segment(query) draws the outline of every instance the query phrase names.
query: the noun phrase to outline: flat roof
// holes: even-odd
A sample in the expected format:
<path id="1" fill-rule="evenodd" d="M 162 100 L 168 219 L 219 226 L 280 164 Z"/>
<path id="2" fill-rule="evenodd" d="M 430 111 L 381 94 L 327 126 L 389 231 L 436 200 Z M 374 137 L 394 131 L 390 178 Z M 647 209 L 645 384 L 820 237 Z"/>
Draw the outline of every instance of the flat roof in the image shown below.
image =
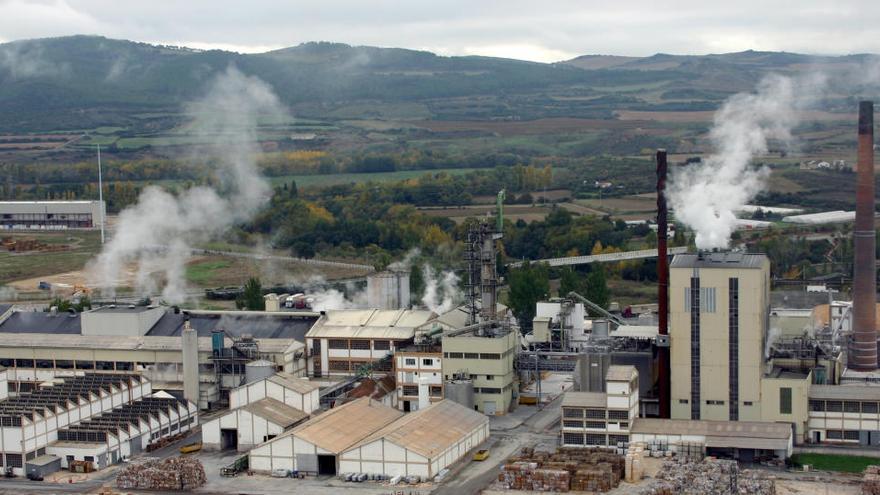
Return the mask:
<path id="1" fill-rule="evenodd" d="M 818 400 L 841 400 L 880 401 L 880 386 L 862 385 L 812 385 L 808 393 L 808 398 Z"/>
<path id="2" fill-rule="evenodd" d="M 646 339 L 656 339 L 659 334 L 659 327 L 656 325 L 620 325 L 613 331 L 608 334 L 612 337 L 616 337 L 621 338 L 625 337 L 629 338 Z"/>
<path id="3" fill-rule="evenodd" d="M 401 417 L 404 413 L 394 408 L 387 406 L 368 397 L 364 397 L 335 408 L 323 413 L 296 427 L 285 434 L 277 437 L 273 441 L 288 435 L 294 435 L 332 453 L 339 454 L 358 442 Z"/>
<path id="4" fill-rule="evenodd" d="M 606 381 L 629 381 L 639 375 L 635 367 L 630 365 L 610 365 L 606 373 Z"/>
<path id="5" fill-rule="evenodd" d="M 417 453 L 429 459 L 433 458 L 490 421 L 487 416 L 449 400 L 442 400 L 423 409 L 407 414 L 361 441 L 356 445 L 364 445 L 379 439 L 384 439 L 397 445 Z"/>
<path id="6" fill-rule="evenodd" d="M 605 408 L 607 405 L 607 395 L 603 392 L 582 392 L 570 391 L 563 394 L 562 407 L 578 407 L 601 408 Z"/>
<path id="7" fill-rule="evenodd" d="M 724 251 L 717 252 L 705 252 L 697 254 L 681 254 L 675 255 L 669 268 L 735 268 L 760 269 L 767 260 L 767 258 L 764 254 L 760 254 Z"/>
<path id="8" fill-rule="evenodd" d="M 42 455 L 35 458 L 26 462 L 27 465 L 44 466 L 56 461 L 60 460 L 59 456 L 48 454 Z"/>
<path id="9" fill-rule="evenodd" d="M 291 426 L 298 423 L 309 416 L 308 414 L 273 398 L 267 397 L 248 404 L 240 408 L 265 419 L 284 428 Z"/>
<path id="10" fill-rule="evenodd" d="M 53 315 L 47 312 L 21 311 L 13 311 L 0 325 L 0 334 L 29 334 L 37 333 L 69 335 L 81 333 L 81 315 L 64 312 Z M 1 341 L 7 338 L 5 335 Z"/>
<path id="11" fill-rule="evenodd" d="M 778 450 L 787 449 L 792 435 L 791 424 L 768 422 L 688 420 L 645 418 L 635 418 L 630 428 L 630 432 L 639 434 L 676 435 L 693 435 L 706 437 L 707 446 L 718 447 L 754 448 L 772 450 Z"/>
<path id="12" fill-rule="evenodd" d="M 414 337 L 415 328 L 429 321 L 435 313 L 425 310 L 387 310 L 369 309 L 367 310 L 331 310 L 322 315 L 307 333 L 306 338 L 349 338 L 405 340 Z"/>

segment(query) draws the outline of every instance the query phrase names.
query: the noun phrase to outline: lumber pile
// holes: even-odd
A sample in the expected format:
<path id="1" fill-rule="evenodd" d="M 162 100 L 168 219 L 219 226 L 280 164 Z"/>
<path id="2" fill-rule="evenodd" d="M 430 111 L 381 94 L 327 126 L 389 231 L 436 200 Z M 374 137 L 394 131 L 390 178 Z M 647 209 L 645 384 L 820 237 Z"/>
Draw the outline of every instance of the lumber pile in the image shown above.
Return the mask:
<path id="1" fill-rule="evenodd" d="M 607 492 L 618 486 L 623 475 L 624 467 L 623 457 L 612 452 L 593 449 L 557 449 L 556 453 L 544 452 L 536 452 L 531 448 L 523 448 L 518 456 L 508 459 L 498 477 L 499 484 L 502 489 L 544 492 L 559 492 L 580 491 Z"/>
<path id="2" fill-rule="evenodd" d="M 156 460 L 130 465 L 117 476 L 117 488 L 124 489 L 190 491 L 202 486 L 206 483 L 206 475 L 202 463 L 190 457 L 178 457 L 161 460 Z"/>
<path id="3" fill-rule="evenodd" d="M 775 483 L 771 480 L 761 479 L 747 472 L 741 472 L 736 461 L 711 459 L 697 462 L 681 459 L 673 459 L 665 461 L 656 477 L 657 481 L 642 491 L 640 495 L 700 495 L 709 493 L 719 495 L 738 495 L 742 494 L 757 495 L 775 495 Z"/>
<path id="4" fill-rule="evenodd" d="M 862 481 L 862 495 L 880 495 L 880 466 L 876 465 L 871 465 L 866 467 Z"/>

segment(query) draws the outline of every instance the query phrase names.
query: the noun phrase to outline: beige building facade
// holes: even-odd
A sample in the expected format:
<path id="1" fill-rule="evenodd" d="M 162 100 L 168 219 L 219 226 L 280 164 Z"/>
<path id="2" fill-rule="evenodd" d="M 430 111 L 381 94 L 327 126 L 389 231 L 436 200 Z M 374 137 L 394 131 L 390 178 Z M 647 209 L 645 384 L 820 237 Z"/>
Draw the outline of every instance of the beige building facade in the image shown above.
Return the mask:
<path id="1" fill-rule="evenodd" d="M 451 380 L 457 377 L 467 376 L 473 381 L 474 387 L 475 409 L 488 415 L 504 415 L 510 408 L 513 400 L 516 377 L 514 369 L 514 362 L 517 344 L 516 333 L 512 331 L 503 331 L 495 336 L 477 336 L 471 333 L 452 337 L 445 334 L 442 338 L 442 370 L 444 380 Z"/>

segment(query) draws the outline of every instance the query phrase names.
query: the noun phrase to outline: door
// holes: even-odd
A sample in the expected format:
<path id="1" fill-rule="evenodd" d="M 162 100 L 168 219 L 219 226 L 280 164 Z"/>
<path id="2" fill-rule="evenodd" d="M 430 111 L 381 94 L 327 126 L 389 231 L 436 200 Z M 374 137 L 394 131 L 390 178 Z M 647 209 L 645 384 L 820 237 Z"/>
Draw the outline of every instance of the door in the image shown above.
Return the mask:
<path id="1" fill-rule="evenodd" d="M 815 443 L 821 443 L 821 432 L 817 431 L 816 431 L 814 435 L 815 438 L 814 439 Z"/>
<path id="2" fill-rule="evenodd" d="M 485 415 L 489 415 L 492 416 L 496 414 L 496 405 L 495 401 L 484 401 L 483 411 Z"/>
<path id="3" fill-rule="evenodd" d="M 336 460 L 335 456 L 331 455 L 318 455 L 318 474 L 321 475 L 336 476 Z"/>
<path id="4" fill-rule="evenodd" d="M 410 412 L 411 410 L 411 402 L 408 400 L 404 401 L 403 402 L 403 411 L 406 412 Z"/>
<path id="5" fill-rule="evenodd" d="M 238 444 L 237 429 L 221 429 L 221 450 L 237 450 Z"/>

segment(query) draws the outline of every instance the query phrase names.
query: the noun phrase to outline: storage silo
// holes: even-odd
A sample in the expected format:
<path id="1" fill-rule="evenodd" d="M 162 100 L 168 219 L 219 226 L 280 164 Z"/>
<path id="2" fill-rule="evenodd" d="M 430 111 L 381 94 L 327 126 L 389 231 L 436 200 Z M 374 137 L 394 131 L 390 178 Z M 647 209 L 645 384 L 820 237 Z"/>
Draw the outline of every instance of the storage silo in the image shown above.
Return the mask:
<path id="1" fill-rule="evenodd" d="M 250 383 L 270 377 L 275 374 L 275 364 L 267 360 L 257 360 L 249 362 L 245 366 L 245 383 Z"/>
<path id="2" fill-rule="evenodd" d="M 391 270 L 370 274 L 367 278 L 367 298 L 369 307 L 376 309 L 408 309 L 410 304 L 410 275 L 409 271 L 403 270 Z"/>

